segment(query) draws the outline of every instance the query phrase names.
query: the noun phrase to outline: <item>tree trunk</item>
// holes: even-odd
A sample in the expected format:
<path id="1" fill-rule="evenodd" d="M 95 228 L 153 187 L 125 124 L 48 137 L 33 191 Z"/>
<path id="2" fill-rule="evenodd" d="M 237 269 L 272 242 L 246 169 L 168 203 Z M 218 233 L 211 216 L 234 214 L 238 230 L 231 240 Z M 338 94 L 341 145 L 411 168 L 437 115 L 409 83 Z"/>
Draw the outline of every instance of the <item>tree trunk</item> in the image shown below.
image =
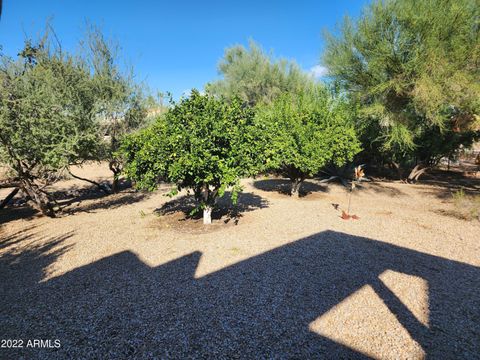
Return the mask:
<path id="1" fill-rule="evenodd" d="M 27 179 L 22 179 L 22 183 L 21 187 L 23 191 L 27 194 L 34 203 L 34 207 L 40 211 L 45 215 L 51 217 L 55 217 L 55 212 L 54 207 L 51 200 L 48 195 L 44 192 L 40 190 L 39 186 L 31 180 Z"/>
<path id="2" fill-rule="evenodd" d="M 428 166 L 423 168 L 421 164 L 417 164 L 411 171 L 407 178 L 407 182 L 409 183 L 413 183 L 417 182 L 420 176 L 426 172 L 429 168 Z"/>
<path id="3" fill-rule="evenodd" d="M 399 180 L 403 180 L 404 179 L 402 170 L 400 166 L 401 165 L 395 162 L 396 161 L 391 161 L 390 163 L 391 167 L 397 171 L 397 173 Z"/>
<path id="4" fill-rule="evenodd" d="M 0 209 L 4 208 L 13 197 L 18 193 L 19 189 L 20 188 L 16 188 L 10 192 L 5 199 L 0 202 Z"/>
<path id="5" fill-rule="evenodd" d="M 208 184 L 204 184 L 195 190 L 195 196 L 200 205 L 203 209 L 203 224 L 208 225 L 212 223 L 212 212 L 214 208 L 218 194 L 219 188 L 214 186 L 213 191 Z"/>
<path id="6" fill-rule="evenodd" d="M 122 170 L 119 164 L 116 160 L 111 160 L 109 163 L 109 167 L 113 174 L 112 189 L 112 193 L 117 193 L 119 190 L 119 178 Z"/>
<path id="7" fill-rule="evenodd" d="M 299 198 L 300 194 L 300 190 L 302 182 L 302 180 L 300 179 L 294 179 L 293 181 L 292 179 L 291 196 L 297 199 Z"/>
<path id="8" fill-rule="evenodd" d="M 117 176 L 115 174 L 114 177 L 112 184 L 112 191 L 113 193 L 117 193 L 118 192 L 119 184 L 119 180 Z"/>
<path id="9" fill-rule="evenodd" d="M 210 206 L 205 206 L 205 207 L 203 210 L 203 223 L 204 225 L 208 225 L 212 223 L 211 215 L 212 213 L 212 209 L 214 209 Z"/>

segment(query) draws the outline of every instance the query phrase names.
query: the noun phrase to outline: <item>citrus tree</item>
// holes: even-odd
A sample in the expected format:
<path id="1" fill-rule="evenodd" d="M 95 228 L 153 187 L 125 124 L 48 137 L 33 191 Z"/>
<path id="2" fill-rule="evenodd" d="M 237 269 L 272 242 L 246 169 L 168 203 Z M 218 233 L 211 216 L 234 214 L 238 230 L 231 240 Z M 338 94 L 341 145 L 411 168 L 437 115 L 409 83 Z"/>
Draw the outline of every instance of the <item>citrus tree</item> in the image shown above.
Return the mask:
<path id="1" fill-rule="evenodd" d="M 160 179 L 177 184 L 175 192 L 185 188 L 192 190 L 198 205 L 196 210 L 203 210 L 203 224 L 210 224 L 212 210 L 218 197 L 223 195 L 227 188 L 231 188 L 232 200 L 236 202 L 238 193 L 241 189 L 239 182 L 240 178 L 254 174 L 259 168 L 262 156 L 258 156 L 260 143 L 259 138 L 260 134 L 254 129 L 254 115 L 251 109 L 243 106 L 239 100 L 223 101 L 208 95 L 203 95 L 194 90 L 190 96 L 173 105 L 171 109 L 152 126 L 126 138 L 122 145 L 122 152 L 126 161 L 125 172 L 127 176 L 136 182 L 137 187 L 154 191 Z"/>
<path id="2" fill-rule="evenodd" d="M 266 169 L 278 172 L 292 181 L 291 196 L 298 197 L 301 185 L 306 178 L 316 174 L 324 167 L 331 164 L 341 166 L 352 159 L 361 150 L 352 122 L 352 111 L 348 103 L 340 98 L 336 98 L 324 87 L 320 85 L 315 85 L 298 94 L 286 93 L 279 97 L 269 104 L 258 105 L 256 115 L 257 127 L 262 130 L 265 135 L 265 142 Z"/>

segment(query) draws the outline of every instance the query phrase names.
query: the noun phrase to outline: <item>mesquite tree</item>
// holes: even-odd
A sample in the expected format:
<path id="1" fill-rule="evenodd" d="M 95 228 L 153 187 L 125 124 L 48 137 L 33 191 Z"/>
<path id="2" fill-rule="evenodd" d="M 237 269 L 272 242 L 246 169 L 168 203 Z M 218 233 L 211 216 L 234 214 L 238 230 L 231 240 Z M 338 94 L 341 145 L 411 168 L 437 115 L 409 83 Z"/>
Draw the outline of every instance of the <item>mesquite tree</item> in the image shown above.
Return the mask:
<path id="1" fill-rule="evenodd" d="M 450 0 L 440 1 L 418 0 L 391 0 L 387 1 L 373 1 L 364 11 L 358 20 L 345 19 L 337 35 L 327 34 L 327 44 L 323 60 L 335 82 L 361 106 L 359 127 L 366 157 L 390 161 L 394 167 L 412 170 L 406 179 L 414 180 L 440 157 L 456 150 L 451 146 L 468 145 L 480 127 L 480 45 L 479 8 L 477 0 Z"/>
<path id="2" fill-rule="evenodd" d="M 125 173 L 136 182 L 137 187 L 152 190 L 156 189 L 159 179 L 175 183 L 178 191 L 184 188 L 192 190 L 198 205 L 197 210 L 203 210 L 203 224 L 210 224 L 212 211 L 218 197 L 223 195 L 227 188 L 232 187 L 232 199 L 235 203 L 240 189 L 239 178 L 254 174 L 258 168 L 261 160 L 258 137 L 261 135 L 254 129 L 254 115 L 252 109 L 243 106 L 239 100 L 223 101 L 208 95 L 202 95 L 197 91 L 192 91 L 192 95 L 176 104 L 152 126 L 126 138 L 122 145 L 123 155 L 126 160 Z"/>
<path id="3" fill-rule="evenodd" d="M 55 216 L 55 211 L 51 196 L 44 190 L 45 186 L 55 180 L 57 171 L 79 160 L 92 157 L 98 143 L 98 137 L 93 113 L 94 99 L 88 67 L 80 60 L 62 51 L 60 47 L 52 45 L 47 35 L 35 46 L 29 40 L 16 59 L 2 55 L 0 66 L 0 163 L 7 165 L 12 176 L 41 212 L 49 216 Z"/>
<path id="4" fill-rule="evenodd" d="M 120 48 L 116 43 L 106 39 L 98 28 L 91 26 L 88 30 L 83 44 L 85 60 L 89 65 L 93 74 L 92 81 L 95 94 L 95 109 L 99 123 L 98 130 L 100 136 L 104 138 L 99 147 L 98 160 L 104 160 L 108 162 L 109 168 L 113 172 L 112 191 L 117 193 L 119 178 L 122 171 L 123 163 L 118 154 L 120 143 L 124 136 L 141 127 L 145 124 L 147 117 L 147 111 L 141 87 L 134 82 L 133 70 L 123 71 L 118 63 Z"/>
<path id="5" fill-rule="evenodd" d="M 228 98 L 238 97 L 250 106 L 252 106 L 260 102 L 270 102 L 277 96 L 285 92 L 295 92 L 304 88 L 306 84 L 312 83 L 313 79 L 307 74 L 303 72 L 299 66 L 294 62 L 283 59 L 274 59 L 272 54 L 268 54 L 258 45 L 254 42 L 250 41 L 248 49 L 240 45 L 234 46 L 226 49 L 224 56 L 220 62 L 218 68 L 220 74 L 223 75 L 223 79 L 207 84 L 206 88 L 207 92 Z"/>
<path id="6" fill-rule="evenodd" d="M 341 98 L 335 98 L 324 86 L 316 85 L 297 94 L 287 93 L 279 97 L 271 103 L 258 106 L 256 118 L 258 128 L 262 130 L 265 135 L 266 145 L 265 143 L 266 169 L 275 171 L 290 179 L 292 183 L 291 192 L 292 196 L 298 197 L 302 182 L 308 177 L 316 174 L 327 165 L 334 164 L 340 167 L 352 159 L 361 149 L 352 124 L 352 112 L 348 103 Z"/>

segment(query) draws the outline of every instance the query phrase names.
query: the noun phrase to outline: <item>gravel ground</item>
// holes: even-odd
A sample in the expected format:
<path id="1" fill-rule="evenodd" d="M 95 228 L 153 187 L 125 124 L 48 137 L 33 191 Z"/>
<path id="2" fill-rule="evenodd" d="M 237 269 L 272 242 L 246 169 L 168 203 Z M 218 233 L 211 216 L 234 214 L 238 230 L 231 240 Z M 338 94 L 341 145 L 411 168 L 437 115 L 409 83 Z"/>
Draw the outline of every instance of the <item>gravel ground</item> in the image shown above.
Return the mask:
<path id="1" fill-rule="evenodd" d="M 247 179 L 236 211 L 228 211 L 228 202 L 223 199 L 213 226 L 205 228 L 198 220 L 184 220 L 182 193 L 173 202 L 165 196 L 167 186 L 150 195 L 129 190 L 105 198 L 86 190 L 84 184 L 71 180 L 56 184 L 54 189 L 61 202 L 68 205 L 65 216 L 55 219 L 40 217 L 21 206 L 8 209 L 0 214 L 0 339 L 23 339 L 23 349 L 0 348 L 0 359 L 46 359 L 217 358 L 369 358 L 390 359 L 451 358 L 480 359 L 480 221 L 468 222 L 449 216 L 449 190 L 443 186 L 390 183 L 369 183 L 353 194 L 352 210 L 361 220 L 344 222 L 333 204 L 345 209 L 348 194 L 341 186 L 332 184 L 327 187 L 311 181 L 304 188 L 310 193 L 296 201 L 283 194 L 286 184 L 282 179 Z M 105 179 L 109 175 L 106 169 L 91 165 L 78 171 L 82 175 Z M 27 341 L 35 339 L 60 341 L 60 348 L 27 348 Z"/>

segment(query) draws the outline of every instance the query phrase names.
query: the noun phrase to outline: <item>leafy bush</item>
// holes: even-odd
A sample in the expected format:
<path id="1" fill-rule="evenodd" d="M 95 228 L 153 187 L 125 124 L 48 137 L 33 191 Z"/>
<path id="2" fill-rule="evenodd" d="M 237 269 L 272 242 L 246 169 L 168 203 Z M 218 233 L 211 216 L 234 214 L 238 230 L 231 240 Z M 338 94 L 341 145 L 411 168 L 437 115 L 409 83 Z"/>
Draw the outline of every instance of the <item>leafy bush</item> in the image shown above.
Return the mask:
<path id="1" fill-rule="evenodd" d="M 257 107 L 257 126 L 265 135 L 265 142 L 266 169 L 275 171 L 289 178 L 292 182 L 291 195 L 298 196 L 301 184 L 307 177 L 317 174 L 325 165 L 333 164 L 340 166 L 353 159 L 354 155 L 361 151 L 352 122 L 353 113 L 348 103 L 340 97 L 334 97 L 325 87 L 317 85 L 297 94 L 286 93 L 279 97 L 269 104 L 262 104 Z"/>
<path id="2" fill-rule="evenodd" d="M 262 158 L 260 147 L 259 134 L 254 127 L 254 115 L 251 109 L 243 106 L 239 100 L 225 102 L 208 95 L 202 95 L 197 91 L 192 91 L 192 95 L 176 104 L 152 126 L 134 135 L 127 137 L 122 146 L 123 155 L 126 160 L 125 174 L 136 182 L 138 187 L 150 190 L 156 189 L 159 179 L 175 183 L 178 191 L 184 188 L 192 190 L 198 203 L 198 208 L 203 210 L 205 224 L 211 223 L 211 212 L 218 197 L 223 195 L 227 187 L 232 187 L 232 201 L 236 201 L 238 192 L 241 188 L 239 182 L 240 178 L 254 174 L 258 171 Z"/>

